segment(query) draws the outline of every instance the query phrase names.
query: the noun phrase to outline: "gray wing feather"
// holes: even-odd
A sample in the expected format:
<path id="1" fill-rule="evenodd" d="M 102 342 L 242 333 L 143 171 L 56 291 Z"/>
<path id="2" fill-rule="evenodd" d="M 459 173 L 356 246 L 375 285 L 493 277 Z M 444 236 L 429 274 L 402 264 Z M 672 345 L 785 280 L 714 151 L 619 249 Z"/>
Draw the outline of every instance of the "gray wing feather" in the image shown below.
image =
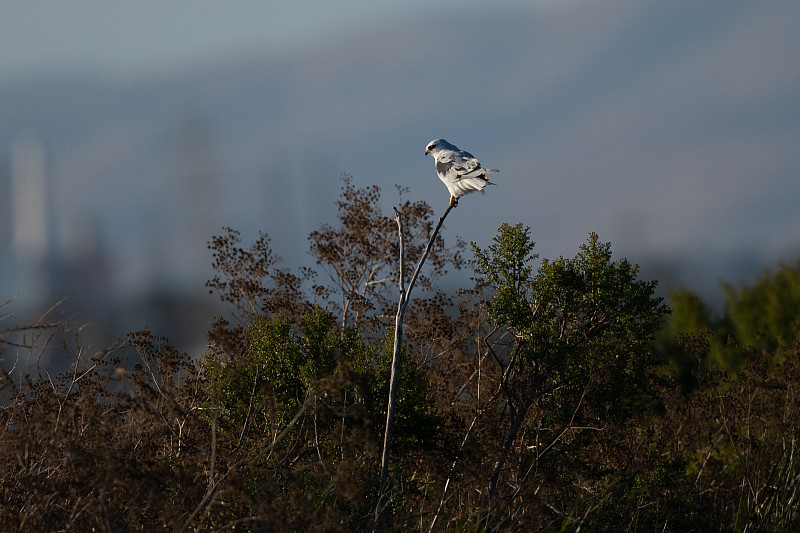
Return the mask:
<path id="1" fill-rule="evenodd" d="M 449 173 L 453 166 L 453 161 L 445 161 L 441 159 L 436 162 L 436 168 L 438 173 L 443 176 Z"/>
<path id="2" fill-rule="evenodd" d="M 437 171 L 442 175 L 446 175 L 452 179 L 458 180 L 466 178 L 472 178 L 481 176 L 488 171 L 481 167 L 479 161 L 468 153 L 463 151 L 454 152 L 442 154 L 436 164 Z"/>

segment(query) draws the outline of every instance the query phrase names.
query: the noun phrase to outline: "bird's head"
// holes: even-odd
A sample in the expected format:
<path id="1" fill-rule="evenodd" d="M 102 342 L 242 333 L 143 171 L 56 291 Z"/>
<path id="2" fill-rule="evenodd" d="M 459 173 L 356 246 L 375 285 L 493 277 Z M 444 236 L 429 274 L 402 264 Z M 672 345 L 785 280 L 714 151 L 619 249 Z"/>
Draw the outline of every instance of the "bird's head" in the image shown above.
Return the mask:
<path id="1" fill-rule="evenodd" d="M 448 142 L 443 139 L 437 139 L 430 142 L 427 146 L 425 151 L 425 155 L 434 154 L 434 157 L 436 152 L 445 148 L 451 146 Z"/>

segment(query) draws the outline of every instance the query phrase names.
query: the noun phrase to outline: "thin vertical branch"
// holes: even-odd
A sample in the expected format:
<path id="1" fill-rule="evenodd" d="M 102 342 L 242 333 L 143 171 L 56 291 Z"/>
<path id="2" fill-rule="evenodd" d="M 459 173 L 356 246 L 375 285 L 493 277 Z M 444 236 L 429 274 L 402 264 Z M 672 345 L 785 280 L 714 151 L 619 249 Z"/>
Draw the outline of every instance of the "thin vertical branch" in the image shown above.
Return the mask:
<path id="1" fill-rule="evenodd" d="M 481 374 L 482 362 L 490 353 L 489 348 L 483 356 L 481 356 L 481 343 L 482 337 L 477 337 L 478 351 L 478 368 L 467 379 L 456 394 L 450 406 L 454 405 L 457 400 L 475 376 L 477 375 L 477 396 L 475 410 L 475 414 L 461 442 L 460 449 L 463 449 L 467 442 L 471 432 L 483 410 L 480 403 L 481 379 Z M 458 460 L 456 458 L 452 463 L 441 495 L 438 507 L 428 529 L 428 533 L 432 533 L 436 526 L 439 517 L 447 500 L 447 493 L 450 482 Z M 501 327 L 497 326 L 484 338 L 487 339 Z"/>
<path id="2" fill-rule="evenodd" d="M 412 290 L 423 265 L 431 249 L 441 227 L 445 219 L 453 207 L 451 203 L 439 220 L 431 235 L 424 251 L 410 280 L 407 289 L 404 284 L 405 264 L 405 237 L 402 219 L 397 209 L 393 206 L 394 215 L 397 223 L 400 243 L 400 268 L 399 283 L 400 295 L 395 323 L 395 329 L 392 364 L 389 387 L 389 396 L 387 406 L 387 416 L 382 457 L 379 495 L 375 511 L 375 519 L 374 530 L 385 530 L 383 515 L 386 483 L 388 474 L 388 466 L 392 433 L 392 427 L 396 402 L 396 393 L 399 370 L 404 318 Z"/>

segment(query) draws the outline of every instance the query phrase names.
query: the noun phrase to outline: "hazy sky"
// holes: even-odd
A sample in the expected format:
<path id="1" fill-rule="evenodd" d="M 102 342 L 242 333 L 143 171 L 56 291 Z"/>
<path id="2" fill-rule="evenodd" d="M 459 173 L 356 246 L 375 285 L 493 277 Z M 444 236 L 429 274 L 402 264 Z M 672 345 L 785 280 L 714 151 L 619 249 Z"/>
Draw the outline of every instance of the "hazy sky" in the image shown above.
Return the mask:
<path id="1" fill-rule="evenodd" d="M 289 2 L 242 0 L 223 2 L 204 0 L 138 0 L 131 2 L 116 2 L 108 0 L 35 1 L 23 0 L 3 0 L 0 4 L 0 76 L 0 82 L 51 71 L 87 70 L 122 77 L 148 74 L 163 68 L 194 66 L 205 61 L 243 52 L 271 50 L 278 52 L 309 45 L 356 29 L 406 17 L 440 16 L 442 9 L 461 9 L 486 5 L 477 0 L 444 0 L 437 3 L 434 11 L 429 0 L 406 0 L 399 2 L 304 0 Z M 492 9 L 529 6 L 530 0 L 506 0 L 492 3 Z M 537 0 L 542 5 L 573 3 L 562 0 Z"/>
<path id="2" fill-rule="evenodd" d="M 374 181 L 391 197 L 394 183 L 409 184 L 415 197 L 440 198 L 443 190 L 422 150 L 430 138 L 445 137 L 502 171 L 495 191 L 464 202 L 480 211 L 458 210 L 449 229 L 485 245 L 501 222 L 522 220 L 536 228 L 542 257 L 570 254 L 591 230 L 612 241 L 616 252 L 668 266 L 696 282 L 747 274 L 800 250 L 800 214 L 793 202 L 798 195 L 800 108 L 797 97 L 800 4 L 781 2 L 662 0 L 509 0 L 491 3 L 459 0 L 377 3 L 360 0 L 291 2 L 179 0 L 0 0 L 0 165 L 9 141 L 31 127 L 44 143 L 58 201 L 53 218 L 65 250 L 94 223 L 98 237 L 129 286 L 183 264 L 207 268 L 205 241 L 215 226 L 229 225 L 252 235 L 259 229 L 274 233 L 274 248 L 285 258 L 306 258 L 302 235 L 333 219 L 340 172 L 352 173 L 360 185 Z M 212 133 L 211 173 L 224 178 L 224 186 L 208 187 L 216 209 L 208 230 L 194 231 L 192 244 L 181 232 L 190 226 L 178 177 L 175 139 L 185 123 L 197 118 Z M 480 73 L 459 78 L 443 74 L 443 65 L 453 73 Z M 154 241 L 164 253 L 147 253 Z M 289 219 L 295 233 L 281 231 Z"/>

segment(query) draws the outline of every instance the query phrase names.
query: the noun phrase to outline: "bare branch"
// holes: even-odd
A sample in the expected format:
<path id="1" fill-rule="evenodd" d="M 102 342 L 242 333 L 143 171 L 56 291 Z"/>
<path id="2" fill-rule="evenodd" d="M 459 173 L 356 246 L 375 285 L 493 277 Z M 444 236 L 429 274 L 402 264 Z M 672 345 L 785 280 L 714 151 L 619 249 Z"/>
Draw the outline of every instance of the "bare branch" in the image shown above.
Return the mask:
<path id="1" fill-rule="evenodd" d="M 402 341 L 403 325 L 406 310 L 413 287 L 443 223 L 454 205 L 450 204 L 438 222 L 431 235 L 409 283 L 407 288 L 404 287 L 405 269 L 405 238 L 402 219 L 397 209 L 393 207 L 398 228 L 400 244 L 400 272 L 399 276 L 400 296 L 395 323 L 395 331 L 387 413 L 381 468 L 379 495 L 375 511 L 375 519 L 374 528 L 385 529 L 383 513 L 386 483 L 388 472 L 388 465 L 391 443 L 392 429 L 395 407 Z"/>

